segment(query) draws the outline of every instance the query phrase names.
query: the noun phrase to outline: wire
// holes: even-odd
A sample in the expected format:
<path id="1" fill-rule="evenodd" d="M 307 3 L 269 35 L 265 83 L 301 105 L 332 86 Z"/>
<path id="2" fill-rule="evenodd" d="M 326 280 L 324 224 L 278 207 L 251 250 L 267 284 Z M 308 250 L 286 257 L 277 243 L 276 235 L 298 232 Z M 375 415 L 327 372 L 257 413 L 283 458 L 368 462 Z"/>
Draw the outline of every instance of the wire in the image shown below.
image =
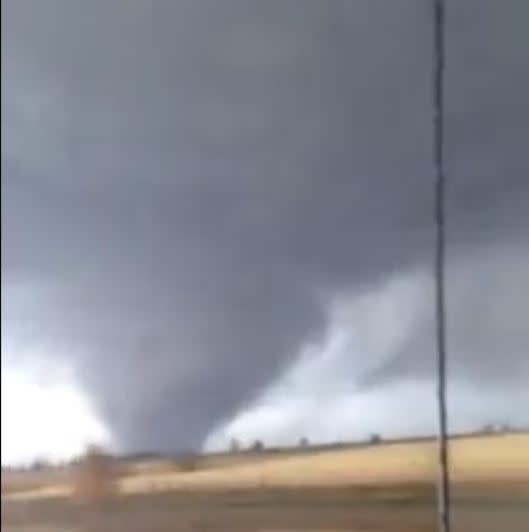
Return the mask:
<path id="1" fill-rule="evenodd" d="M 436 302 L 436 321 L 438 398 L 439 420 L 439 457 L 440 473 L 438 493 L 439 528 L 440 532 L 450 532 L 451 527 L 450 504 L 450 484 L 448 454 L 448 443 L 446 377 L 446 322 L 445 299 L 445 181 L 444 154 L 444 85 L 445 63 L 445 0 L 433 0 L 434 46 L 434 81 L 433 85 L 434 123 L 434 155 L 435 177 L 435 211 L 436 233 L 435 268 Z"/>

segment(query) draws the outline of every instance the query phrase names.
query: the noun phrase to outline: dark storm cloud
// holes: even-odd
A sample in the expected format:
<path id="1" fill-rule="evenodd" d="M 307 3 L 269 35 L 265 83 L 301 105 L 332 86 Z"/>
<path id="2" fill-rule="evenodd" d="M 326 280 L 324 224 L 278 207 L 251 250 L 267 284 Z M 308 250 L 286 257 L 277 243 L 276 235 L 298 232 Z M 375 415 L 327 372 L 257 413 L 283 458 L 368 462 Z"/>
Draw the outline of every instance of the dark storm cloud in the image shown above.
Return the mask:
<path id="1" fill-rule="evenodd" d="M 2 294 L 4 334 L 25 337 L 75 361 L 81 380 L 123 443 L 130 447 L 175 447 L 196 444 L 214 424 L 253 397 L 295 356 L 302 344 L 321 333 L 324 322 L 322 298 L 431 260 L 432 235 L 431 102 L 431 24 L 428 4 L 419 0 L 338 2 L 304 1 L 57 1 L 6 0 L 3 5 L 2 152 L 2 277 L 8 295 Z M 527 246 L 529 184 L 527 147 L 529 75 L 527 65 L 526 7 L 522 2 L 466 1 L 451 6 L 449 16 L 448 108 L 451 238 L 453 252 L 505 242 Z M 401 357 L 412 365 L 420 348 Z"/>

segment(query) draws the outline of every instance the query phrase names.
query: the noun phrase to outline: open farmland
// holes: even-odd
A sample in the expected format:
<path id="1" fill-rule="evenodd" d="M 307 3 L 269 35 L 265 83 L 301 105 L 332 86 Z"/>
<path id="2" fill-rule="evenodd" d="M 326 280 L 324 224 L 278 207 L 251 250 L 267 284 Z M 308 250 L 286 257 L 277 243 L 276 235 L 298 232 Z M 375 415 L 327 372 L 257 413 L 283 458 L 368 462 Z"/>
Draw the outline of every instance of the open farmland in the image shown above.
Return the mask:
<path id="1" fill-rule="evenodd" d="M 373 485 L 384 484 L 421 483 L 435 481 L 437 468 L 437 449 L 435 441 L 414 443 L 391 443 L 368 447 L 318 452 L 314 454 L 292 455 L 287 451 L 280 456 L 263 456 L 260 461 L 254 459 L 247 463 L 236 463 L 231 467 L 214 467 L 186 473 L 168 471 L 123 479 L 123 489 L 128 492 L 141 492 L 152 489 L 199 488 L 248 488 L 268 486 L 275 487 Z M 453 441 L 451 445 L 451 459 L 453 478 L 456 483 L 477 482 L 517 482 L 529 479 L 529 435 L 515 435 L 460 439 Z"/>
<path id="2" fill-rule="evenodd" d="M 121 469 L 120 495 L 105 512 L 104 530 L 179 530 L 178 525 L 207 530 L 311 529 L 364 530 L 429 531 L 435 529 L 436 443 L 431 441 L 390 442 L 372 446 L 356 446 L 326 449 L 286 450 L 281 452 L 197 458 L 192 472 L 173 460 L 149 460 Z M 509 434 L 454 439 L 451 443 L 451 456 L 456 530 L 492 532 L 498 530 L 525 531 L 529 522 L 529 434 Z M 16 491 L 3 495 L 4 523 L 40 522 L 45 524 L 63 522 L 73 527 L 85 511 L 70 501 L 68 484 L 50 473 L 40 472 L 42 485 L 35 491 L 36 472 L 26 492 L 20 488 L 20 475 Z"/>

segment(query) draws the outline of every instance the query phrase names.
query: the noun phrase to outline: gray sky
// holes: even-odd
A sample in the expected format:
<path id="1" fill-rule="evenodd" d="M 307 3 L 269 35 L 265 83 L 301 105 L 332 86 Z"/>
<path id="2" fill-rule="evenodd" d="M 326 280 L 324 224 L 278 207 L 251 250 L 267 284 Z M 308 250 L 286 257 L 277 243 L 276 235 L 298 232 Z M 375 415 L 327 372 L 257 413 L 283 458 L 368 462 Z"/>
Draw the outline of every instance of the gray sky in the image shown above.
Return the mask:
<path id="1" fill-rule="evenodd" d="M 428 2 L 417 0 L 367 0 L 322 2 L 318 0 L 182 0 L 177 2 L 122 0 L 4 0 L 2 38 L 2 365 L 17 364 L 26 345 L 45 359 L 73 362 L 77 378 L 122 447 L 174 449 L 199 445 L 211 432 L 272 393 L 294 367 L 303 368 L 306 345 L 321 346 L 314 358 L 323 356 L 326 338 L 337 325 L 362 336 L 359 344 L 348 341 L 326 369 L 327 388 L 334 394 L 353 395 L 356 387 L 381 389 L 406 381 L 430 382 L 433 364 L 431 268 L 433 243 L 433 188 L 431 120 L 432 29 Z M 449 272 L 450 370 L 470 390 L 478 381 L 486 397 L 526 386 L 529 379 L 527 316 L 529 312 L 529 111 L 528 4 L 521 0 L 461 0 L 449 3 L 447 97 L 450 268 Z M 500 411 L 522 421 L 527 408 L 512 404 Z M 345 320 L 332 311 L 341 304 L 356 309 Z M 300 385 L 298 391 L 318 398 L 319 388 Z M 379 304 L 362 306 L 362 297 L 378 298 Z M 319 425 L 324 439 L 337 432 Z M 394 291 L 392 282 L 405 282 L 408 288 Z"/>

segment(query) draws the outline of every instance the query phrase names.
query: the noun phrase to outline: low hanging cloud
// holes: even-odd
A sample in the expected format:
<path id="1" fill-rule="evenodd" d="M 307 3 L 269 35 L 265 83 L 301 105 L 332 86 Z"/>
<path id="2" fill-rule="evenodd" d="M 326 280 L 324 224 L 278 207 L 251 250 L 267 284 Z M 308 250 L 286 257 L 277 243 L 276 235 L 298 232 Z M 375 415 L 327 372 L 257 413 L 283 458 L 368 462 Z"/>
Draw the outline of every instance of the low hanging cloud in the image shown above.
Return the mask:
<path id="1" fill-rule="evenodd" d="M 431 433 L 438 428 L 434 308 L 434 282 L 430 272 L 418 269 L 392 278 L 359 292 L 338 295 L 329 307 L 327 328 L 322 340 L 306 346 L 297 360 L 250 405 L 246 405 L 236 415 L 217 426 L 205 441 L 206 448 L 226 448 L 233 437 L 250 444 L 257 439 L 273 444 L 294 444 L 304 436 L 315 442 L 330 442 L 364 438 L 375 432 L 390 437 Z M 448 296 L 448 317 L 449 423 L 451 431 L 475 430 L 486 424 L 493 423 L 517 426 L 527 426 L 529 362 L 526 349 L 525 315 L 529 308 L 526 296 L 519 288 L 529 286 L 528 254 L 505 248 L 504 254 L 485 252 L 451 263 L 448 271 L 451 287 Z M 504 367 L 497 364 L 503 353 Z"/>
<path id="2" fill-rule="evenodd" d="M 49 0 L 5 0 L 2 57 L 2 367 L 13 364 L 29 351 L 33 359 L 72 366 L 78 384 L 123 449 L 173 450 L 198 446 L 216 429 L 266 396 L 296 369 L 306 369 L 306 346 L 324 346 L 336 320 L 355 333 L 329 368 L 328 385 L 340 389 L 341 376 L 360 368 L 357 386 L 391 389 L 404 379 L 425 382 L 432 378 L 431 294 L 433 178 L 431 160 L 431 11 L 421 0 L 336 2 L 273 0 L 184 0 L 177 2 Z M 518 1 L 463 0 L 449 7 L 447 22 L 447 136 L 449 248 L 453 269 L 449 276 L 452 371 L 463 381 L 473 382 L 479 368 L 490 391 L 526 382 L 524 317 L 526 313 L 529 213 L 527 92 L 527 5 Z M 352 300 L 352 317 L 339 317 Z"/>

